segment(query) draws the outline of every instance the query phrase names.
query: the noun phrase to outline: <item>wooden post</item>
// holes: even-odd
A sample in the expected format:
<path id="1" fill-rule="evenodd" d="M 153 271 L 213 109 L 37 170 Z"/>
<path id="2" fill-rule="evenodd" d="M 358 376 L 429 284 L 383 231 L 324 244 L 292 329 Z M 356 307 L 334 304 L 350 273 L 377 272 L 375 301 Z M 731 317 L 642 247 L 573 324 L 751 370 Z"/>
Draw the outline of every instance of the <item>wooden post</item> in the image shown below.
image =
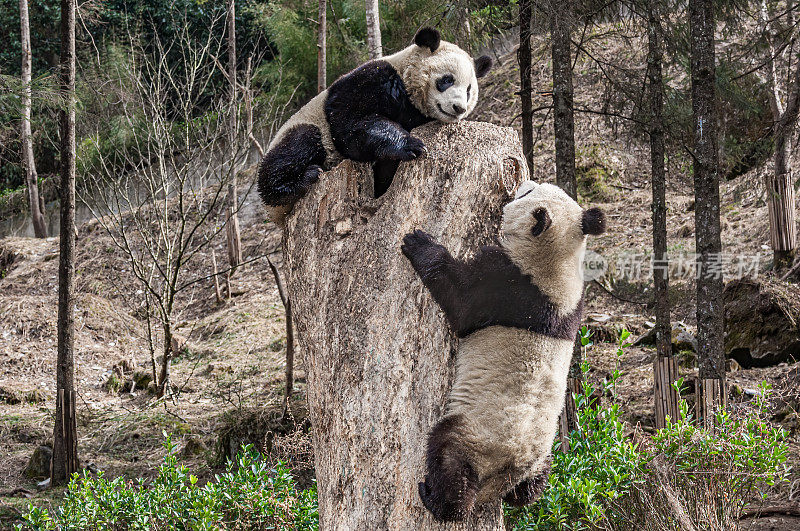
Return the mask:
<path id="1" fill-rule="evenodd" d="M 678 378 L 678 365 L 675 356 L 663 357 L 656 355 L 654 362 L 654 404 L 655 408 L 654 412 L 656 429 L 666 428 L 666 416 L 669 416 L 672 422 L 678 421 L 679 410 L 678 395 L 672 385 Z"/>
<path id="2" fill-rule="evenodd" d="M 727 408 L 727 388 L 725 379 L 698 377 L 696 381 L 696 397 L 695 410 L 698 422 L 708 429 L 713 429 L 715 423 L 714 416 L 718 410 Z"/>
<path id="3" fill-rule="evenodd" d="M 319 501 L 320 528 L 328 530 L 499 530 L 503 528 L 500 500 L 481 507 L 462 524 L 439 524 L 423 506 L 418 495 L 418 482 L 423 481 L 427 433 L 441 417 L 453 374 L 457 342 L 442 313 L 400 251 L 402 236 L 415 229 L 425 229 L 460 258 L 497 234 L 502 206 L 528 173 L 516 132 L 486 123 L 464 121 L 452 124 L 431 123 L 411 131 L 427 145 L 428 156 L 400 166 L 388 191 L 377 199 L 373 197 L 373 173 L 369 164 L 346 161 L 324 174 L 288 216 L 284 252 L 293 315 L 307 377 Z"/>

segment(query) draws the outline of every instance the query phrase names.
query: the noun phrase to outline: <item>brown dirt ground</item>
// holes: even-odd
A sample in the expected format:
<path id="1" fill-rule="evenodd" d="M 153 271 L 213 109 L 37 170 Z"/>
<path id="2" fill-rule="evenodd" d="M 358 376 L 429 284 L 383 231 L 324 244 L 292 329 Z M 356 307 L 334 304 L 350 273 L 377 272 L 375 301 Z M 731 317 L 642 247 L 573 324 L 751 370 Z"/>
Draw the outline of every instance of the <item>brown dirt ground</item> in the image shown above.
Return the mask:
<path id="1" fill-rule="evenodd" d="M 274 410 L 281 400 L 284 359 L 284 313 L 269 269 L 262 258 L 241 268 L 232 279 L 233 299 L 217 305 L 210 280 L 200 284 L 183 299 L 178 333 L 188 339 L 188 351 L 173 363 L 173 382 L 180 386 L 180 393 L 172 399 L 158 400 L 144 392 L 112 394 L 102 387 L 115 364 L 127 359 L 145 371 L 149 362 L 144 325 L 136 316 L 136 285 L 124 259 L 96 224 L 82 225 L 78 234 L 76 372 L 81 462 L 91 463 L 113 475 L 151 476 L 163 455 L 162 430 L 173 433 L 181 446 L 191 439 L 200 440 L 207 449 L 184 457 L 185 463 L 203 475 L 215 466 L 218 433 L 230 429 L 245 412 Z M 54 399 L 56 328 L 57 240 L 0 239 L 0 326 L 0 389 L 32 400 L 12 405 L 0 402 L 0 494 L 20 488 L 35 491 L 34 482 L 21 474 L 35 446 L 51 440 Z M 602 165 L 605 187 L 592 189 L 591 203 L 601 206 L 609 217 L 609 232 L 590 243 L 590 248 L 610 258 L 623 249 L 645 253 L 650 245 L 649 153 L 644 139 L 625 136 L 619 126 L 598 115 L 577 113 L 578 166 Z M 727 253 L 761 256 L 759 275 L 769 275 L 768 222 L 761 177 L 770 169 L 768 163 L 722 185 L 723 246 Z M 631 282 L 616 278 L 603 283 L 619 296 L 615 297 L 593 285 L 588 290 L 587 325 L 597 330 L 597 338 L 610 338 L 624 325 L 636 335 L 645 331 L 653 312 L 646 304 L 651 287 L 647 281 Z M 481 102 L 473 118 L 519 128 L 518 71 L 514 51 L 500 57 L 494 71 L 482 82 Z M 694 249 L 691 173 L 686 155 L 671 153 L 668 168 L 668 224 L 670 253 Z M 624 373 L 618 388 L 632 424 L 652 425 L 652 348 L 629 347 L 619 360 Z M 784 365 L 729 373 L 730 382 L 749 389 L 766 379 L 776 389 L 775 410 L 798 393 L 800 367 Z M 245 258 L 277 250 L 280 234 L 274 225 L 267 222 L 255 196 L 240 215 Z M 546 182 L 554 178 L 551 120 L 541 112 L 533 178 Z M 576 99 L 581 106 L 600 100 L 604 90 L 598 68 L 583 58 L 576 65 Z M 692 324 L 694 311 L 691 281 L 672 282 L 673 319 Z M 616 363 L 615 344 L 599 341 L 587 351 L 594 379 L 608 375 Z M 641 42 L 609 39 L 593 44 L 596 55 L 622 54 L 641 65 Z M 551 86 L 545 40 L 540 38 L 534 44 L 534 90 L 547 91 Z M 800 499 L 799 440 L 796 427 L 791 440 L 794 465 L 790 486 L 774 496 L 775 501 Z M 0 497 L 0 514 L 10 519 L 28 500 L 20 495 Z M 303 409 L 303 372 L 299 372 L 295 408 Z M 786 518 L 781 527 L 757 527 L 761 529 L 800 529 Z M 206 252 L 198 262 L 210 271 L 210 255 Z M 47 503 L 54 494 L 33 494 L 38 502 Z M 225 256 L 223 242 L 215 244 L 218 260 Z M 548 104 L 548 96 L 541 95 L 533 106 Z"/>

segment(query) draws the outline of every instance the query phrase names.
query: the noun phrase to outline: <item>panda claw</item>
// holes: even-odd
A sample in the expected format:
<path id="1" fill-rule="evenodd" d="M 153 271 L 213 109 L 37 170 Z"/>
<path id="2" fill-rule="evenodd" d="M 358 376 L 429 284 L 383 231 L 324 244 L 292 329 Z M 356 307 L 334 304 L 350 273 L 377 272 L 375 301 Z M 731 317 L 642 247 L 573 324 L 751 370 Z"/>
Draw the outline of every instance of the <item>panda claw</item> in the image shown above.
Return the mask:
<path id="1" fill-rule="evenodd" d="M 427 152 L 425 144 L 417 138 L 411 136 L 406 139 L 406 143 L 403 152 L 404 152 L 400 159 L 407 161 L 413 160 L 424 156 Z"/>

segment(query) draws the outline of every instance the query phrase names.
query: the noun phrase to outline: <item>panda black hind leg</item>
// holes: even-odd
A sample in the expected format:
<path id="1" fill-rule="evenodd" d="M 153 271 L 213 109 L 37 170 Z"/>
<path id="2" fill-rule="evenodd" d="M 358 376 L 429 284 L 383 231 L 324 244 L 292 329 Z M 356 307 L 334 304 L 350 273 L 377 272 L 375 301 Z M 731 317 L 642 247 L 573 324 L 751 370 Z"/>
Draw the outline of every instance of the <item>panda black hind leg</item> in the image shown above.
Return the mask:
<path id="1" fill-rule="evenodd" d="M 377 198 L 382 196 L 388 189 L 391 184 L 399 166 L 399 161 L 395 160 L 378 160 L 373 164 L 374 182 L 374 197 Z"/>
<path id="2" fill-rule="evenodd" d="M 522 507 L 530 504 L 540 496 L 546 487 L 551 467 L 551 461 L 548 461 L 545 467 L 531 476 L 523 480 L 519 483 L 503 497 L 504 502 L 512 506 L 518 507 Z"/>
<path id="3" fill-rule="evenodd" d="M 326 159 L 326 152 L 322 140 L 322 135 L 318 127 L 308 124 L 301 124 L 290 129 L 266 154 L 259 167 L 258 182 L 259 193 L 266 204 L 273 206 L 291 205 L 305 195 L 318 178 Z"/>
<path id="4" fill-rule="evenodd" d="M 460 433 L 461 423 L 461 416 L 453 415 L 442 419 L 433 429 L 428 437 L 427 460 L 427 474 L 424 482 L 419 483 L 419 494 L 424 505 L 438 520 L 445 521 L 463 520 L 472 510 L 477 496 L 478 477 L 461 442 L 464 436 Z"/>

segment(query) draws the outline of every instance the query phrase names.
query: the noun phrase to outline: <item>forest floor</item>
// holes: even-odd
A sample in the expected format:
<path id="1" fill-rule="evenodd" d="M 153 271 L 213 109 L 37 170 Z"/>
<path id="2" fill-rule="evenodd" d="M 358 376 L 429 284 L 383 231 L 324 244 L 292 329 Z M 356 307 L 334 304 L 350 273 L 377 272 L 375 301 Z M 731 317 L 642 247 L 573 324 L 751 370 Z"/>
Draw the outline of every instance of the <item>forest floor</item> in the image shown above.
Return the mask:
<path id="1" fill-rule="evenodd" d="M 251 193 L 240 215 L 244 259 L 261 257 L 241 267 L 231 279 L 231 298 L 218 304 L 211 279 L 199 283 L 182 298 L 177 330 L 185 344 L 172 366 L 173 397 L 160 401 L 142 389 L 116 392 L 107 385 L 116 365 L 127 377 L 135 370 L 151 370 L 146 327 L 136 302 L 139 286 L 123 256 L 96 222 L 82 225 L 78 233 L 76 332 L 75 356 L 80 460 L 112 476 L 151 477 L 163 457 L 164 431 L 178 443 L 183 462 L 201 477 L 209 477 L 235 444 L 248 441 L 269 449 L 275 458 L 293 456 L 302 479 L 307 480 L 311 459 L 304 413 L 304 374 L 299 366 L 292 404 L 295 421 L 281 422 L 285 347 L 284 310 L 264 255 L 271 254 L 280 266 L 280 230 L 268 221 L 255 193 Z M 35 481 L 22 474 L 35 447 L 52 441 L 55 377 L 58 240 L 0 239 L 0 527 L 12 520 L 31 498 L 45 504 L 54 500 L 52 492 L 37 493 Z M 603 207 L 608 217 L 608 233 L 589 242 L 590 249 L 619 264 L 623 249 L 647 257 L 651 244 L 649 151 L 644 137 L 625 133 L 603 116 L 580 112 L 575 117 L 582 202 Z M 590 283 L 585 324 L 595 331 L 595 344 L 586 351 L 591 379 L 605 378 L 618 363 L 623 372 L 618 387 L 622 408 L 632 426 L 652 427 L 652 347 L 630 347 L 617 359 L 615 337 L 623 326 L 638 337 L 652 327 L 651 282 L 646 278 L 627 279 L 617 273 L 602 283 L 614 293 Z M 722 184 L 723 251 L 735 256 L 758 257 L 758 275 L 771 276 L 767 212 L 764 199 L 763 174 L 771 169 L 768 162 Z M 481 82 L 480 102 L 472 119 L 520 128 L 516 53 L 499 55 L 494 71 Z M 668 167 L 668 229 L 670 253 L 690 253 L 694 250 L 692 176 L 688 156 L 671 152 Z M 800 401 L 800 362 L 772 367 L 729 371 L 729 382 L 749 390 L 766 380 L 775 389 L 772 408 L 776 412 Z M 537 113 L 539 130 L 532 178 L 542 182 L 554 180 L 552 120 Z M 576 103 L 587 108 L 603 100 L 604 89 L 597 68 L 584 59 L 577 62 L 575 85 Z M 781 417 L 791 435 L 792 468 L 790 486 L 772 497 L 777 502 L 800 498 L 800 436 L 796 412 Z M 675 278 L 671 285 L 672 317 L 693 329 L 693 281 Z M 552 87 L 544 38 L 535 43 L 534 91 L 546 92 Z M 643 64 L 641 42 L 598 43 L 598 53 L 630 55 L 631 64 Z M 792 529 L 789 519 L 769 523 L 765 518 L 757 529 Z M 208 250 L 198 260 L 210 269 L 211 256 Z M 225 257 L 224 241 L 215 246 L 216 257 Z M 541 95 L 533 107 L 549 104 L 549 96 Z M 690 377 L 696 370 L 682 367 L 681 373 Z M 252 180 L 252 167 L 242 177 Z"/>

